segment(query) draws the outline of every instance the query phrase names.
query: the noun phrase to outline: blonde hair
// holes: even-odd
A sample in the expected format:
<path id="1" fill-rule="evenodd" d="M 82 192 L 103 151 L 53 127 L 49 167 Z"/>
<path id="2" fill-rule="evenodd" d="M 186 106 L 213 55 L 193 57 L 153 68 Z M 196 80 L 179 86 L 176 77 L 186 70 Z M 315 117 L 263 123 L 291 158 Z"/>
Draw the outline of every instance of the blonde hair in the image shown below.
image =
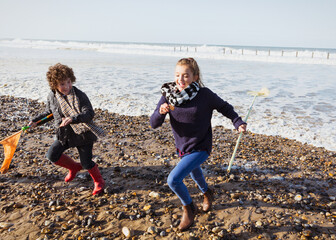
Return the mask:
<path id="1" fill-rule="evenodd" d="M 201 75 L 199 67 L 195 59 L 191 58 L 183 58 L 179 60 L 176 65 L 184 65 L 188 67 L 192 72 L 194 76 L 198 76 L 198 78 L 196 82 L 201 86 L 199 87 L 204 87 L 204 85 L 201 79 Z"/>
<path id="2" fill-rule="evenodd" d="M 54 65 L 49 67 L 48 71 L 46 74 L 49 85 L 51 90 L 54 91 L 58 88 L 57 87 L 58 83 L 62 82 L 69 78 L 73 84 L 76 80 L 76 76 L 75 78 L 72 68 L 69 67 L 60 63 L 58 63 Z"/>

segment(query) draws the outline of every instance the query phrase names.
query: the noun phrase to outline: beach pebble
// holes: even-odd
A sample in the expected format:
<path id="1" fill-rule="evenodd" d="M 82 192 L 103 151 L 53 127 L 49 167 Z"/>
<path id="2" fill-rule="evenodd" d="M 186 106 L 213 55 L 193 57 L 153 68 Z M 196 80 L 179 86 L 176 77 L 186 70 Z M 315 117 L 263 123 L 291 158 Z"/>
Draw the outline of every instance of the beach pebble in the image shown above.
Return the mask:
<path id="1" fill-rule="evenodd" d="M 304 230 L 303 232 L 302 230 L 302 235 L 306 237 L 308 237 L 312 236 L 312 231 L 310 230 Z"/>
<path id="2" fill-rule="evenodd" d="M 52 222 L 50 220 L 46 220 L 44 223 L 45 226 L 49 226 Z"/>
<path id="3" fill-rule="evenodd" d="M 263 224 L 261 221 L 258 221 L 255 223 L 255 227 L 258 228 L 262 228 Z"/>
<path id="4" fill-rule="evenodd" d="M 143 210 L 148 211 L 150 209 L 151 209 L 152 206 L 150 205 L 145 205 L 143 208 Z"/>
<path id="5" fill-rule="evenodd" d="M 156 234 L 158 231 L 156 227 L 152 226 L 150 226 L 149 228 L 148 226 L 147 232 L 151 234 Z"/>
<path id="6" fill-rule="evenodd" d="M 8 229 L 14 225 L 15 224 L 3 222 L 0 222 L 0 229 Z"/>
<path id="7" fill-rule="evenodd" d="M 160 237 L 164 237 L 167 236 L 167 232 L 165 231 L 161 231 L 160 233 Z"/>
<path id="8" fill-rule="evenodd" d="M 149 193 L 149 195 L 150 197 L 158 199 L 160 196 L 161 195 L 157 192 L 152 191 L 152 192 Z"/>
<path id="9" fill-rule="evenodd" d="M 298 194 L 296 196 L 295 194 L 294 200 L 298 202 L 302 200 L 302 195 Z"/>
<path id="10" fill-rule="evenodd" d="M 57 201 L 52 201 L 54 200 L 50 201 L 48 207 L 49 205 L 49 208 L 57 203 L 55 202 Z"/>
<path id="11" fill-rule="evenodd" d="M 336 209 L 336 202 L 330 202 L 332 203 L 328 203 L 328 207 L 331 209 Z"/>
<path id="12" fill-rule="evenodd" d="M 235 180 L 235 175 L 234 174 L 230 174 L 229 179 L 231 180 Z"/>
<path id="13" fill-rule="evenodd" d="M 123 212 L 118 212 L 116 216 L 118 220 L 120 220 L 124 218 L 125 218 L 125 213 Z"/>
<path id="14" fill-rule="evenodd" d="M 44 228 L 41 230 L 42 235 L 43 234 L 47 234 L 51 233 L 52 230 L 48 227 Z"/>
<path id="15" fill-rule="evenodd" d="M 257 208 L 255 211 L 255 213 L 259 214 L 263 213 L 262 212 L 261 208 Z"/>
<path id="16" fill-rule="evenodd" d="M 133 231 L 127 227 L 123 227 L 122 230 L 123 235 L 127 238 L 129 238 L 133 236 Z"/>
<path id="17" fill-rule="evenodd" d="M 216 233 L 216 234 L 220 232 L 222 230 L 218 227 L 214 227 L 211 231 L 214 233 Z"/>
<path id="18" fill-rule="evenodd" d="M 238 199 L 244 194 L 242 193 L 233 193 L 229 195 L 231 196 L 230 197 L 233 199 Z"/>

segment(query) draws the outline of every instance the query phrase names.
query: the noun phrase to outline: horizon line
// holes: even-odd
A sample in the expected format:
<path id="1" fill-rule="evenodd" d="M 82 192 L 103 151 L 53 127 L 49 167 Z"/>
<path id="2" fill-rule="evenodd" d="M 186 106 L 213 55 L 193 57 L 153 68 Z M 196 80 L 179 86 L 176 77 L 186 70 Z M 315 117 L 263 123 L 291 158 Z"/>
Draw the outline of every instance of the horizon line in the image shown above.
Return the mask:
<path id="1" fill-rule="evenodd" d="M 48 39 L 26 38 L 22 38 L 18 37 L 14 38 L 13 37 L 10 37 L 6 38 L 0 38 L 0 42 L 2 40 L 13 40 L 18 39 L 23 40 L 44 41 L 55 41 L 72 42 L 101 43 L 117 43 L 138 44 L 143 44 L 156 45 L 154 44 L 160 45 L 165 44 L 169 45 L 188 46 L 212 46 L 231 47 L 235 48 L 239 47 L 256 48 L 278 48 L 299 49 L 311 49 L 332 50 L 336 50 L 336 48 L 316 47 L 306 47 L 296 46 L 298 47 L 290 46 L 280 46 L 258 45 L 246 45 L 228 44 L 224 44 L 202 43 L 180 43 L 158 42 L 146 42 L 124 41 L 115 41 L 93 40 L 84 40 L 62 39 Z"/>

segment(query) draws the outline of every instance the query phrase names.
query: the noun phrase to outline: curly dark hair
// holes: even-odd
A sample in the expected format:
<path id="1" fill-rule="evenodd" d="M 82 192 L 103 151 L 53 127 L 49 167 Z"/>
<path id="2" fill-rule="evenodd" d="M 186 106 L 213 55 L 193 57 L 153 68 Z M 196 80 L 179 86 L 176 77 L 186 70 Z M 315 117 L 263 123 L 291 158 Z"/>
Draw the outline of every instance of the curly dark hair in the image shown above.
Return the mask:
<path id="1" fill-rule="evenodd" d="M 75 78 L 72 68 L 69 67 L 60 63 L 57 63 L 56 65 L 50 66 L 48 71 L 46 74 L 49 85 L 51 90 L 54 91 L 58 88 L 57 87 L 58 83 L 62 82 L 69 78 L 73 84 L 76 80 L 76 76 Z"/>

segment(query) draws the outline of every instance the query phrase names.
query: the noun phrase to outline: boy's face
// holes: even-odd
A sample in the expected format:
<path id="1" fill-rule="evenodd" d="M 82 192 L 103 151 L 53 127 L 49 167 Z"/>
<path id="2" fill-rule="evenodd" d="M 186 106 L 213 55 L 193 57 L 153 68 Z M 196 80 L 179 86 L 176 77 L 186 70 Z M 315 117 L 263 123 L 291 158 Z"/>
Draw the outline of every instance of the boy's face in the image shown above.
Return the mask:
<path id="1" fill-rule="evenodd" d="M 72 83 L 70 78 L 67 78 L 67 79 L 61 82 L 58 82 L 57 86 L 57 90 L 62 94 L 64 95 L 68 95 L 69 94 L 71 89 L 72 89 Z"/>

